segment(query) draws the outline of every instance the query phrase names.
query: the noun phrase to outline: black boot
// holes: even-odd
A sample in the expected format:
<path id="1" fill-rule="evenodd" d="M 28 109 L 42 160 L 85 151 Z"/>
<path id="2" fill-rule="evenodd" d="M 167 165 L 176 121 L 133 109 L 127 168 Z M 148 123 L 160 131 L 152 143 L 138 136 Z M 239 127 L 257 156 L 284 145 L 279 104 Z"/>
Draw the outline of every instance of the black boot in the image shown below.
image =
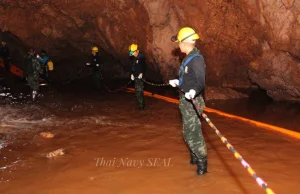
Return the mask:
<path id="1" fill-rule="evenodd" d="M 190 158 L 191 156 L 190 164 L 194 164 L 193 165 L 197 163 L 197 158 L 194 153 L 190 152 Z"/>
<path id="2" fill-rule="evenodd" d="M 198 175 L 202 175 L 206 173 L 207 173 L 207 159 L 205 158 L 201 158 L 203 159 L 198 159 L 197 162 L 197 173 Z"/>

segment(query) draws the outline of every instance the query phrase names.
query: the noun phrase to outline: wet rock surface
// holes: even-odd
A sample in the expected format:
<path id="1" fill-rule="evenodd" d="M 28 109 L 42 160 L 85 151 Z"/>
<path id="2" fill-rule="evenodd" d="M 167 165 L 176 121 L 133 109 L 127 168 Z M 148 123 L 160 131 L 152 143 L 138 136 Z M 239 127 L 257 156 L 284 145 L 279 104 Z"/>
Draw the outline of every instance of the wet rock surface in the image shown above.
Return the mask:
<path id="1" fill-rule="evenodd" d="M 216 87 L 238 87 L 245 88 L 250 87 L 253 83 L 266 90 L 270 96 L 276 100 L 299 100 L 299 94 L 296 90 L 286 87 L 291 83 L 293 88 L 297 88 L 295 81 L 286 81 L 278 83 L 279 79 L 289 79 L 299 71 L 299 65 L 293 64 L 293 71 L 280 75 L 274 74 L 274 79 L 266 87 L 265 80 L 268 75 L 263 69 L 259 69 L 258 76 L 254 76 L 253 72 L 249 73 L 250 64 L 262 58 L 265 64 L 274 66 L 273 59 L 265 56 L 264 51 L 267 46 L 270 51 L 280 56 L 283 61 L 297 60 L 300 56 L 299 51 L 300 21 L 299 17 L 300 2 L 292 0 L 278 0 L 262 1 L 258 0 L 228 1 L 183 1 L 165 0 L 147 1 L 143 0 L 135 1 L 124 0 L 120 1 L 64 1 L 56 0 L 46 3 L 42 1 L 11 1 L 5 0 L 0 3 L 0 27 L 2 31 L 7 30 L 18 37 L 27 45 L 46 49 L 57 63 L 56 76 L 61 78 L 83 65 L 89 54 L 89 48 L 94 45 L 101 47 L 101 54 L 106 60 L 105 75 L 129 78 L 130 64 L 127 54 L 129 44 L 136 42 L 140 45 L 142 51 L 146 54 L 149 70 L 146 77 L 156 80 L 165 81 L 176 76 L 179 66 L 179 60 L 177 56 L 173 56 L 172 51 L 178 46 L 170 41 L 171 36 L 184 26 L 193 26 L 199 33 L 201 40 L 198 45 L 207 62 L 207 84 Z M 278 94 L 283 91 L 288 91 L 283 94 Z"/>
<path id="2" fill-rule="evenodd" d="M 274 99 L 283 101 L 285 100 L 300 101 L 300 67 L 300 61 L 295 58 L 287 52 L 279 52 L 267 51 L 258 60 L 251 63 L 249 67 L 249 75 L 251 80 L 262 88 L 266 90 L 268 95 Z"/>
<path id="3" fill-rule="evenodd" d="M 239 92 L 230 88 L 211 87 L 207 87 L 204 94 L 205 100 L 220 100 L 237 99 L 246 98 L 250 97 L 246 94 L 241 92 Z"/>

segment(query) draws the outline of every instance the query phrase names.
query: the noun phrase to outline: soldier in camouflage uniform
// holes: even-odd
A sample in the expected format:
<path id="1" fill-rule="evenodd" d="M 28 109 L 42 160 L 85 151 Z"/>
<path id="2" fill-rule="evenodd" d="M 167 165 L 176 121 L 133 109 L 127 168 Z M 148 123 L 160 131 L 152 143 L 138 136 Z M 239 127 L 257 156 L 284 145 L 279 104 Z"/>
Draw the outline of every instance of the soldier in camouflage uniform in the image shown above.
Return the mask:
<path id="1" fill-rule="evenodd" d="M 190 150 L 191 159 L 190 164 L 197 164 L 197 175 L 204 175 L 207 171 L 207 149 L 205 141 L 202 133 L 201 126 L 201 122 L 199 117 L 202 113 L 205 105 L 202 95 L 205 85 L 205 71 L 206 67 L 205 62 L 202 56 L 199 51 L 195 46 L 195 42 L 199 37 L 192 28 L 186 27 L 181 29 L 177 35 L 172 37 L 172 42 L 179 42 L 179 46 L 181 51 L 187 55 L 183 60 L 179 72 L 179 79 L 170 80 L 169 84 L 174 87 L 178 87 L 180 90 L 180 97 L 179 108 L 181 112 L 182 116 L 183 124 L 183 133 L 184 139 L 188 146 Z M 197 100 L 200 110 L 196 110 L 191 100 L 192 98 Z"/>
<path id="2" fill-rule="evenodd" d="M 138 103 L 139 109 L 140 110 L 144 110 L 145 105 L 144 98 L 144 94 L 143 90 L 144 88 L 144 84 L 142 79 L 144 71 L 145 65 L 145 59 L 144 55 L 140 52 L 139 53 L 138 47 L 136 44 L 132 44 L 129 48 L 129 54 L 130 56 L 134 56 L 133 64 L 132 65 L 132 69 L 131 80 L 135 82 L 135 89 Z"/>
<path id="3" fill-rule="evenodd" d="M 28 55 L 26 59 L 25 70 L 25 76 L 28 83 L 32 91 L 32 97 L 33 101 L 35 101 L 39 90 L 39 81 L 40 73 L 43 73 L 43 71 L 34 49 L 30 49 L 28 53 Z"/>

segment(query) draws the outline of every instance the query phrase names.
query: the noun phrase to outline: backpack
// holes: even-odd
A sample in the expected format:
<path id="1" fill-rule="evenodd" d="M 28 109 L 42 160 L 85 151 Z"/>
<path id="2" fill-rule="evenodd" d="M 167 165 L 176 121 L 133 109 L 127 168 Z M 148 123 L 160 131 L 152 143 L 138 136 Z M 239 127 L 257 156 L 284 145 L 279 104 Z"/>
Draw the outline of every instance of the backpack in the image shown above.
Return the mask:
<path id="1" fill-rule="evenodd" d="M 54 65 L 52 61 L 50 59 L 47 63 L 48 69 L 49 71 L 53 71 L 54 67 L 52 66 Z"/>

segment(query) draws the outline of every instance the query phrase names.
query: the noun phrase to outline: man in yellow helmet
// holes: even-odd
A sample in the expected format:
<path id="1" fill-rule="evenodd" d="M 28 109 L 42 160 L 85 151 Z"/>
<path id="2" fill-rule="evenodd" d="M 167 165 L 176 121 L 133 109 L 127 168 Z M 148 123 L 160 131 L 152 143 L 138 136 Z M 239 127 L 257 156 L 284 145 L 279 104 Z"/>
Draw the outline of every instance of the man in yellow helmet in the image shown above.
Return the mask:
<path id="1" fill-rule="evenodd" d="M 144 110 L 145 104 L 144 99 L 144 95 L 143 91 L 144 87 L 142 78 L 144 73 L 145 65 L 145 58 L 143 54 L 139 51 L 138 46 L 137 44 L 131 44 L 129 47 L 129 56 L 134 56 L 133 64 L 132 65 L 132 69 L 131 80 L 135 82 L 135 89 L 138 102 L 139 110 Z"/>
<path id="2" fill-rule="evenodd" d="M 100 69 L 101 61 L 98 52 L 99 51 L 98 47 L 92 47 L 91 51 L 92 55 L 91 61 L 88 63 L 86 63 L 86 66 L 91 67 L 92 67 L 92 75 L 94 84 L 98 90 L 101 86 L 101 74 Z"/>
<path id="3" fill-rule="evenodd" d="M 207 171 L 207 149 L 205 141 L 202 134 L 200 118 L 197 116 L 202 114 L 205 105 L 204 100 L 202 94 L 205 87 L 205 71 L 206 67 L 205 62 L 203 57 L 195 46 L 195 41 L 200 38 L 193 28 L 185 27 L 178 32 L 178 34 L 172 37 L 172 42 L 178 42 L 181 52 L 185 53 L 186 57 L 184 58 L 180 67 L 179 74 L 179 79 L 170 80 L 169 84 L 174 87 L 178 87 L 180 90 L 180 97 L 179 108 L 181 112 L 183 121 L 183 135 L 186 142 L 190 150 L 191 159 L 190 164 L 197 164 L 197 175 L 204 175 Z M 191 101 L 191 98 L 196 98 L 199 106 L 198 115 L 195 110 Z"/>

